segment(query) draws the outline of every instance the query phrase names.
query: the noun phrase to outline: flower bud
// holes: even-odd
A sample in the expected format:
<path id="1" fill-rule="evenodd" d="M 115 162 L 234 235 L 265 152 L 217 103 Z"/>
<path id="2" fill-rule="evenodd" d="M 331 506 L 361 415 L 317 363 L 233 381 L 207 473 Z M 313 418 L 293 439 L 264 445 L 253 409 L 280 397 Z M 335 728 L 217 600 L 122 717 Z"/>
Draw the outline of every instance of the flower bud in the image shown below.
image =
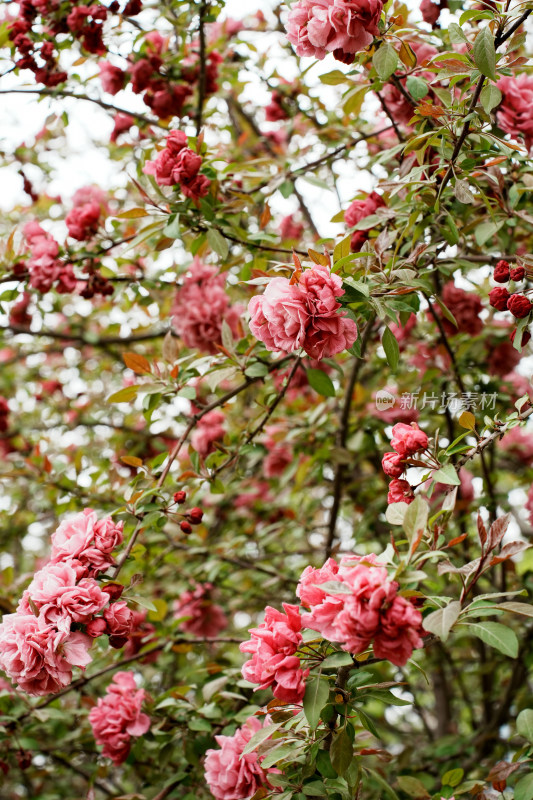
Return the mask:
<path id="1" fill-rule="evenodd" d="M 510 279 L 516 282 L 519 282 L 523 280 L 525 276 L 525 267 L 520 266 L 513 268 L 510 272 Z"/>
<path id="2" fill-rule="evenodd" d="M 102 591 L 108 594 L 111 601 L 115 601 L 119 599 L 124 591 L 124 587 L 120 584 L 116 583 L 109 583 L 102 586 Z"/>
<path id="3" fill-rule="evenodd" d="M 92 638 L 97 638 L 105 633 L 107 629 L 107 624 L 103 617 L 98 617 L 92 619 L 87 623 L 85 633 Z"/>
<path id="4" fill-rule="evenodd" d="M 189 510 L 188 516 L 189 522 L 193 525 L 199 524 L 202 520 L 203 516 L 203 512 L 199 507 L 195 507 Z"/>
<path id="5" fill-rule="evenodd" d="M 495 266 L 494 272 L 493 276 L 495 281 L 499 283 L 505 283 L 509 280 L 510 274 L 510 270 L 508 262 L 500 259 Z"/>
<path id="6" fill-rule="evenodd" d="M 512 313 L 515 318 L 523 318 L 527 316 L 533 308 L 531 301 L 524 295 L 520 294 L 513 294 L 509 299 L 507 305 L 508 310 Z"/>
<path id="7" fill-rule="evenodd" d="M 180 527 L 183 533 L 187 535 L 191 533 L 192 533 L 192 527 L 191 525 L 188 521 L 184 520 L 180 523 Z"/>
<path id="8" fill-rule="evenodd" d="M 500 287 L 495 287 L 489 294 L 489 301 L 491 306 L 496 309 L 500 311 L 505 311 L 507 308 L 508 301 L 510 297 L 509 293 L 506 288 Z"/>
<path id="9" fill-rule="evenodd" d="M 186 492 L 182 490 L 175 493 L 174 492 L 173 498 L 175 503 L 180 504 L 184 503 L 186 499 Z"/>
<path id="10" fill-rule="evenodd" d="M 521 338 L 521 345 L 522 347 L 528 344 L 528 343 L 531 339 L 531 333 L 528 331 L 522 331 Z M 517 332 L 515 329 L 511 334 L 510 339 L 513 344 L 514 344 L 515 338 Z"/>

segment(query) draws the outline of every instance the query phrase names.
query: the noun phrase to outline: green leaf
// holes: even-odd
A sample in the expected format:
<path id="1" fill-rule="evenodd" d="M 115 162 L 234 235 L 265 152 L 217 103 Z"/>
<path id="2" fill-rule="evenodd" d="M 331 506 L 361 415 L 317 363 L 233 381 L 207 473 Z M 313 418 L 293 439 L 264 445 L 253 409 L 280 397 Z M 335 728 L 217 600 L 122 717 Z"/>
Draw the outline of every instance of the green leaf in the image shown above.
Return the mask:
<path id="1" fill-rule="evenodd" d="M 334 668 L 343 666 L 347 666 L 353 664 L 353 658 L 349 653 L 345 652 L 337 652 L 328 656 L 322 663 L 322 668 Z"/>
<path id="2" fill-rule="evenodd" d="M 475 40 L 473 50 L 473 57 L 476 65 L 481 73 L 492 80 L 497 81 L 498 77 L 496 71 L 496 56 L 494 40 L 488 24 L 480 31 Z"/>
<path id="3" fill-rule="evenodd" d="M 329 85 L 338 85 L 347 82 L 347 78 L 346 74 L 339 70 L 334 70 L 330 72 L 320 76 L 320 80 L 322 84 Z"/>
<path id="4" fill-rule="evenodd" d="M 483 89 L 480 97 L 481 103 L 486 113 L 488 114 L 501 103 L 502 98 L 502 94 L 498 87 L 493 84 L 486 84 Z"/>
<path id="5" fill-rule="evenodd" d="M 411 544 L 415 543 L 425 531 L 429 512 L 429 506 L 427 502 L 421 495 L 417 495 L 414 500 L 408 507 L 403 519 L 403 527 L 408 539 Z"/>
<path id="6" fill-rule="evenodd" d="M 451 43 L 456 44 L 460 44 L 468 41 L 467 38 L 458 24 L 454 22 L 449 24 L 448 31 L 450 38 Z"/>
<path id="7" fill-rule="evenodd" d="M 399 61 L 398 53 L 391 44 L 385 44 L 377 49 L 373 57 L 373 64 L 380 79 L 384 81 L 388 80 L 398 67 Z"/>
<path id="8" fill-rule="evenodd" d="M 283 723 L 275 723 L 277 724 L 268 725 L 256 731 L 246 745 L 241 754 L 240 759 L 245 755 L 254 751 L 261 743 L 269 738 Z"/>
<path id="9" fill-rule="evenodd" d="M 396 371 L 399 361 L 400 352 L 398 343 L 391 330 L 386 326 L 382 338 L 382 345 L 385 351 L 388 363 L 393 371 Z"/>
<path id="10" fill-rule="evenodd" d="M 480 247 L 493 237 L 504 224 L 505 220 L 498 222 L 485 222 L 477 226 L 475 232 L 475 238 L 477 243 Z"/>
<path id="11" fill-rule="evenodd" d="M 229 243 L 221 233 L 214 228 L 210 228 L 207 233 L 207 240 L 212 250 L 216 253 L 224 260 L 227 258 L 229 251 Z"/>
<path id="12" fill-rule="evenodd" d="M 496 608 L 506 611 L 523 615 L 529 617 L 533 617 L 533 605 L 525 603 L 515 602 L 509 602 L 496 605 Z"/>
<path id="13" fill-rule="evenodd" d="M 423 79 L 413 76 L 409 76 L 406 81 L 407 90 L 415 100 L 420 100 L 424 98 L 428 93 L 428 84 Z"/>
<path id="14" fill-rule="evenodd" d="M 131 385 L 133 386 L 128 386 L 116 392 L 107 398 L 107 403 L 112 403 L 129 402 L 135 398 L 139 389 L 139 385 Z"/>
<path id="15" fill-rule="evenodd" d="M 508 657 L 515 658 L 518 656 L 519 643 L 516 635 L 512 629 L 500 623 L 490 622 L 483 622 L 479 623 L 468 623 L 468 631 L 490 646 L 498 650 Z"/>
<path id="16" fill-rule="evenodd" d="M 351 235 L 346 236 L 346 237 L 336 244 L 333 254 L 333 260 L 335 264 L 341 259 L 346 257 L 350 255 L 351 251 Z"/>
<path id="17" fill-rule="evenodd" d="M 430 796 L 427 790 L 420 780 L 412 776 L 399 776 L 397 780 L 398 787 L 405 793 L 414 798 L 429 798 Z"/>
<path id="18" fill-rule="evenodd" d="M 294 754 L 294 747 L 288 744 L 280 744 L 279 746 L 272 748 L 261 762 L 261 766 L 265 769 Z"/>
<path id="19" fill-rule="evenodd" d="M 448 638 L 450 630 L 458 619 L 461 609 L 461 604 L 457 601 L 452 601 L 445 607 L 437 610 L 424 617 L 423 623 L 424 629 L 434 634 L 444 641 Z"/>
<path id="20" fill-rule="evenodd" d="M 331 763 L 338 775 L 342 776 L 348 770 L 353 758 L 353 745 L 346 729 L 342 729 L 334 734 L 330 749 L 330 753 Z"/>
<path id="21" fill-rule="evenodd" d="M 172 239 L 176 239 L 180 237 L 181 233 L 180 219 L 180 215 L 176 214 L 174 218 L 169 221 L 163 230 L 163 234 L 168 237 Z"/>
<path id="22" fill-rule="evenodd" d="M 523 737 L 533 744 L 533 709 L 525 709 L 518 715 L 516 723 L 517 732 Z"/>
<path id="23" fill-rule="evenodd" d="M 328 375 L 320 369 L 307 369 L 307 376 L 310 386 L 319 394 L 326 397 L 334 397 L 336 393 L 333 383 Z"/>
<path id="24" fill-rule="evenodd" d="M 432 476 L 432 479 L 439 483 L 455 486 L 459 486 L 461 483 L 460 479 L 457 474 L 453 464 L 449 463 L 435 472 Z"/>
<path id="25" fill-rule="evenodd" d="M 465 771 L 461 768 L 455 768 L 445 773 L 442 778 L 442 784 L 448 786 L 454 787 L 458 785 L 462 780 Z"/>
<path id="26" fill-rule="evenodd" d="M 307 683 L 303 703 L 304 712 L 311 728 L 316 728 L 320 719 L 320 715 L 329 698 L 329 686 L 328 681 L 320 677 L 313 677 Z"/>
<path id="27" fill-rule="evenodd" d="M 523 777 L 518 781 L 514 788 L 514 800 L 533 800 L 533 773 L 531 773 Z"/>

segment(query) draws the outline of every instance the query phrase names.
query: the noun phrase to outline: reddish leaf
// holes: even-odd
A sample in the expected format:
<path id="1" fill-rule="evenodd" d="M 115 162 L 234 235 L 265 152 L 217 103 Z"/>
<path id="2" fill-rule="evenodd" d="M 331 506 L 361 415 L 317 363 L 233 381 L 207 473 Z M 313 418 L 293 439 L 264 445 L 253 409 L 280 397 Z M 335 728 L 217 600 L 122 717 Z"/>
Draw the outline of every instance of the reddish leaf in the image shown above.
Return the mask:
<path id="1" fill-rule="evenodd" d="M 508 514 L 496 520 L 492 525 L 489 532 L 489 540 L 488 551 L 491 551 L 500 544 L 508 528 L 510 521 L 510 515 Z"/>
<path id="2" fill-rule="evenodd" d="M 521 764 L 520 762 L 515 763 L 511 763 L 504 761 L 500 761 L 492 767 L 486 779 L 491 782 L 496 781 L 505 780 L 514 772 L 520 768 Z"/>
<path id="3" fill-rule="evenodd" d="M 151 371 L 151 367 L 149 361 L 143 356 L 135 353 L 129 352 L 123 354 L 123 358 L 124 362 L 128 368 L 132 369 L 135 373 L 140 375 L 150 373 Z"/>

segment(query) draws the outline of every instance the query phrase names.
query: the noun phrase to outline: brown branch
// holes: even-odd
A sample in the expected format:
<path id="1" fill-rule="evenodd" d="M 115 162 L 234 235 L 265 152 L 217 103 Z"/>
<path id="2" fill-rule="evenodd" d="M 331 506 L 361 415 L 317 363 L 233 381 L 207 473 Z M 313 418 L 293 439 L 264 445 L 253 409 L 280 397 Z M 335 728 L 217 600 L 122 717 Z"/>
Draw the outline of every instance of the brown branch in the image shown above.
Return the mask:
<path id="1" fill-rule="evenodd" d="M 336 438 L 336 449 L 341 450 L 345 447 L 348 431 L 349 419 L 354 390 L 360 370 L 364 362 L 365 353 L 375 320 L 375 314 L 371 315 L 362 334 L 361 355 L 355 361 L 346 390 L 345 399 Z M 335 471 L 333 494 L 333 501 L 328 524 L 328 535 L 325 552 L 328 559 L 331 555 L 335 537 L 337 517 L 339 513 L 342 498 L 343 482 L 346 465 L 339 461 Z"/>
<path id="2" fill-rule="evenodd" d="M 206 46 L 205 19 L 209 4 L 209 0 L 203 0 L 199 12 L 199 33 L 200 51 L 199 55 L 200 63 L 200 68 L 198 92 L 197 116 L 196 123 L 196 137 L 200 135 L 203 119 L 203 110 L 206 97 Z"/>
<path id="3" fill-rule="evenodd" d="M 88 340 L 81 334 L 64 333 L 47 329 L 37 331 L 18 325 L 8 325 L 6 326 L 0 326 L 0 331 L 9 331 L 15 334 L 27 334 L 31 336 L 41 336 L 64 341 L 69 341 L 78 342 L 84 345 L 94 347 L 105 347 L 116 344 L 128 344 L 149 341 L 156 339 L 162 338 L 168 333 L 167 329 L 160 331 L 150 333 L 134 334 L 128 337 L 122 337 L 118 336 L 106 337 L 93 341 Z"/>

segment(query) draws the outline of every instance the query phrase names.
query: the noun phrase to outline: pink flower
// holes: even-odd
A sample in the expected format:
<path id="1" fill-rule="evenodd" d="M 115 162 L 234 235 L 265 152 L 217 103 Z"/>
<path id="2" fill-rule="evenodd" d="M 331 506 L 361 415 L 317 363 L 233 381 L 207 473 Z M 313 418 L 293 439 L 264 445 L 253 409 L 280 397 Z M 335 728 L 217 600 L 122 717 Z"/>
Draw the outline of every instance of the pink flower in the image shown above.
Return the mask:
<path id="1" fill-rule="evenodd" d="M 174 603 L 174 617 L 179 618 L 186 618 L 180 624 L 181 629 L 202 638 L 214 638 L 228 626 L 228 621 L 221 606 L 212 601 L 213 584 L 207 583 L 203 584 L 197 584 L 193 590 L 184 592 Z"/>
<path id="2" fill-rule="evenodd" d="M 206 751 L 205 766 L 205 778 L 211 792 L 217 800 L 242 800 L 255 794 L 260 787 L 268 787 L 268 774 L 279 771 L 274 769 L 263 770 L 260 765 L 260 758 L 255 751 L 242 756 L 242 754 L 247 744 L 255 733 L 265 726 L 256 717 L 250 716 L 241 728 L 237 729 L 233 736 L 216 735 L 215 739 L 220 748 L 219 750 L 210 749 Z"/>
<path id="3" fill-rule="evenodd" d="M 402 423 L 397 423 L 392 430 L 391 446 L 403 459 L 413 455 L 420 450 L 425 450 L 428 445 L 428 436 L 419 428 L 418 424 L 414 422 L 409 425 Z"/>
<path id="4" fill-rule="evenodd" d="M 52 536 L 52 545 L 51 560 L 53 564 L 63 561 L 71 563 L 79 577 L 93 576 L 108 569 L 114 562 L 109 550 L 109 534 L 102 534 L 103 526 L 104 520 L 99 523 L 95 512 L 89 508 L 67 520 L 63 521 Z M 115 535 L 111 535 L 112 540 Z"/>
<path id="5" fill-rule="evenodd" d="M 216 268 L 204 264 L 196 257 L 192 263 L 182 285 L 178 290 L 172 310 L 175 329 L 187 347 L 214 354 L 218 352 L 216 345 L 222 345 L 222 326 L 225 321 L 236 339 L 240 332 L 240 317 L 243 309 L 239 304 L 232 306 L 224 288 L 225 276 L 217 272 Z"/>
<path id="6" fill-rule="evenodd" d="M 47 624 L 42 618 L 29 614 L 14 613 L 9 615 L 5 615 L 0 626 L 0 666 L 11 680 L 27 693 L 34 696 L 39 696 L 58 692 L 72 681 L 72 666 L 85 667 L 91 660 L 88 651 L 92 643 L 90 638 L 79 632 L 70 633 Z"/>
<path id="7" fill-rule="evenodd" d="M 301 629 L 302 623 L 298 606 L 283 603 L 284 613 L 268 606 L 265 611 L 265 620 L 259 627 L 250 630 L 251 640 L 240 645 L 241 652 L 253 653 L 252 659 L 244 664 L 242 671 L 244 678 L 259 685 L 259 690 L 271 687 L 275 698 L 288 703 L 301 703 L 305 692 L 305 678 L 309 674 L 309 670 L 302 671 L 299 658 L 295 654 L 302 641 Z"/>
<path id="8" fill-rule="evenodd" d="M 528 491 L 527 500 L 525 504 L 525 508 L 529 513 L 528 518 L 529 522 L 533 527 L 533 484 Z"/>
<path id="9" fill-rule="evenodd" d="M 526 73 L 522 73 L 517 76 L 506 76 L 501 78 L 496 85 L 502 93 L 502 101 L 497 112 L 497 121 L 502 130 L 514 138 L 523 138 L 529 151 L 533 144 L 533 76 Z"/>
<path id="10" fill-rule="evenodd" d="M 114 116 L 114 127 L 110 137 L 110 143 L 116 143 L 119 136 L 124 133 L 130 130 L 133 125 L 135 125 L 135 118 L 126 113 L 120 112 Z"/>
<path id="11" fill-rule="evenodd" d="M 482 300 L 477 294 L 466 292 L 458 287 L 452 281 L 445 284 L 442 294 L 442 299 L 447 308 L 451 310 L 454 317 L 457 323 L 457 327 L 443 316 L 442 319 L 442 324 L 445 330 L 448 335 L 455 335 L 461 332 L 467 333 L 472 336 L 478 335 L 483 328 L 483 321 L 478 317 L 483 308 Z"/>
<path id="12" fill-rule="evenodd" d="M 377 192 L 372 192 L 365 200 L 354 200 L 345 212 L 344 217 L 346 225 L 351 228 L 367 217 L 374 214 L 377 209 L 386 205 L 383 199 Z M 362 246 L 369 236 L 369 230 L 360 230 L 353 233 L 351 241 L 351 248 L 354 253 L 360 251 Z"/>
<path id="13" fill-rule="evenodd" d="M 94 201 L 74 208 L 69 212 L 65 220 L 68 230 L 70 236 L 80 241 L 83 241 L 88 239 L 97 232 L 100 223 L 101 209 L 99 204 Z"/>
<path id="14" fill-rule="evenodd" d="M 106 61 L 101 61 L 98 65 L 100 73 L 100 78 L 102 83 L 102 87 L 104 91 L 112 95 L 116 95 L 124 86 L 125 75 L 124 71 Z"/>
<path id="15" fill-rule="evenodd" d="M 115 523 L 111 517 L 107 517 L 97 521 L 94 527 L 94 538 L 95 546 L 103 553 L 109 554 L 118 547 L 122 543 L 124 538 L 123 533 L 123 522 Z"/>
<path id="16" fill-rule="evenodd" d="M 414 494 L 412 488 L 406 480 L 395 479 L 390 482 L 387 500 L 388 504 L 403 502 L 409 504 L 414 500 Z"/>
<path id="17" fill-rule="evenodd" d="M 263 469 L 265 477 L 270 478 L 281 475 L 287 467 L 293 460 L 293 451 L 291 446 L 285 441 L 286 431 L 282 426 L 274 425 L 265 427 L 265 432 L 266 436 L 264 444 L 268 452 L 263 464 Z"/>
<path id="18" fill-rule="evenodd" d="M 30 277 L 29 283 L 34 288 L 43 293 L 48 292 L 55 285 L 57 292 L 72 292 L 76 286 L 76 280 L 71 265 L 65 264 L 58 259 L 59 251 L 59 246 L 55 239 L 40 226 L 34 219 L 26 224 L 23 230 L 24 237 L 31 249 L 31 254 L 26 264 Z"/>
<path id="19" fill-rule="evenodd" d="M 87 623 L 93 615 L 101 611 L 107 605 L 109 597 L 92 578 L 82 579 L 78 584 L 76 572 L 68 562 L 48 564 L 35 575 L 33 581 L 23 595 L 17 609 L 18 613 L 31 614 L 36 609 L 40 618 L 47 624 L 54 625 L 61 630 L 70 631 L 71 623 Z"/>
<path id="20" fill-rule="evenodd" d="M 380 18 L 383 5 L 381 0 L 299 0 L 292 7 L 287 20 L 287 35 L 290 42 L 295 46 L 296 52 L 299 56 L 312 56 L 318 59 L 323 59 L 327 52 L 333 52 L 336 59 L 346 63 L 353 63 L 355 52 L 360 52 L 369 46 L 378 32 L 377 24 Z"/>
<path id="21" fill-rule="evenodd" d="M 322 568 L 316 569 L 310 566 L 306 567 L 300 578 L 296 593 L 303 605 L 308 606 L 318 605 L 328 597 L 325 592 L 319 588 L 319 584 L 336 580 L 339 569 L 339 565 L 333 558 L 329 558 L 325 563 Z"/>
<path id="22" fill-rule="evenodd" d="M 134 677 L 131 672 L 117 672 L 107 690 L 106 695 L 98 700 L 97 705 L 92 708 L 89 714 L 89 719 L 97 744 L 103 745 L 102 756 L 112 759 L 114 765 L 121 765 L 126 759 L 130 750 L 132 737 L 138 737 L 146 733 L 150 727 L 150 718 L 140 710 L 145 697 L 145 690 L 137 689 Z"/>
<path id="23" fill-rule="evenodd" d="M 302 273 L 299 283 L 291 285 L 287 278 L 275 278 L 270 281 L 263 295 L 252 298 L 249 303 L 250 321 L 250 331 L 272 351 L 291 352 L 302 347 L 313 358 L 319 360 L 331 356 L 352 346 L 357 337 L 357 327 L 354 321 L 337 312 L 341 307 L 336 298 L 344 294 L 341 280 L 338 275 L 332 274 L 327 267 L 316 265 Z"/>
<path id="24" fill-rule="evenodd" d="M 133 616 L 132 612 L 125 601 L 119 601 L 113 603 L 104 610 L 103 616 L 107 623 L 107 631 L 109 635 L 121 638 L 126 638 L 131 634 L 133 623 Z"/>
<path id="25" fill-rule="evenodd" d="M 292 214 L 283 218 L 280 224 L 279 230 L 280 236 L 283 240 L 300 240 L 304 233 L 304 228 L 303 224 L 294 220 L 294 216 Z"/>
<path id="26" fill-rule="evenodd" d="M 533 465 L 533 435 L 519 427 L 514 427 L 504 435 L 501 440 L 500 445 L 506 456 L 511 456 L 527 466 Z"/>
<path id="27" fill-rule="evenodd" d="M 166 147 L 158 155 L 154 161 L 147 162 L 144 168 L 144 173 L 154 175 L 157 182 L 161 185 L 171 186 L 179 184 L 182 192 L 195 202 L 209 192 L 210 180 L 204 175 L 198 174 L 202 163 L 202 157 L 187 147 L 187 136 L 181 131 L 172 131 L 167 138 Z"/>
<path id="28" fill-rule="evenodd" d="M 395 478 L 399 478 L 404 471 L 405 467 L 402 462 L 402 457 L 399 453 L 388 452 L 383 456 L 382 463 L 382 468 L 386 475 Z"/>
<path id="29" fill-rule="evenodd" d="M 420 7 L 421 14 L 424 21 L 435 28 L 441 13 L 441 8 L 440 4 L 432 2 L 432 0 L 421 0 Z"/>
<path id="30" fill-rule="evenodd" d="M 397 594 L 398 584 L 390 580 L 385 566 L 381 565 L 374 554 L 365 557 L 353 556 L 345 557 L 336 572 L 328 561 L 322 571 L 305 571 L 302 577 L 303 593 L 299 585 L 297 592 L 305 596 L 305 604 L 311 606 L 311 611 L 302 617 L 303 625 L 319 632 L 324 638 L 340 643 L 345 650 L 356 655 L 367 649 L 372 642 L 375 656 L 385 658 L 398 666 L 404 665 L 415 647 L 421 647 L 422 618 L 420 612 L 408 601 Z M 305 585 L 319 578 L 326 578 L 330 586 L 326 592 L 306 596 Z M 339 592 L 335 592 L 331 582 L 339 583 Z"/>
<path id="31" fill-rule="evenodd" d="M 224 424 L 225 420 L 224 413 L 217 409 L 214 409 L 203 416 L 196 427 L 191 437 L 191 445 L 204 459 L 214 448 L 213 446 L 216 441 L 220 441 L 224 438 L 225 432 Z"/>

